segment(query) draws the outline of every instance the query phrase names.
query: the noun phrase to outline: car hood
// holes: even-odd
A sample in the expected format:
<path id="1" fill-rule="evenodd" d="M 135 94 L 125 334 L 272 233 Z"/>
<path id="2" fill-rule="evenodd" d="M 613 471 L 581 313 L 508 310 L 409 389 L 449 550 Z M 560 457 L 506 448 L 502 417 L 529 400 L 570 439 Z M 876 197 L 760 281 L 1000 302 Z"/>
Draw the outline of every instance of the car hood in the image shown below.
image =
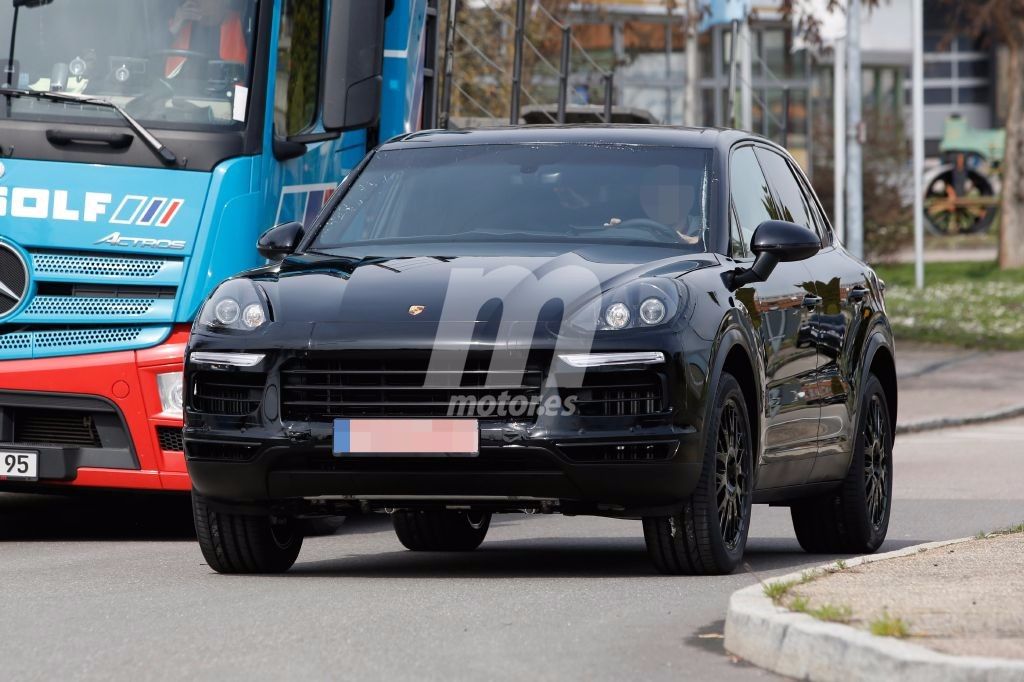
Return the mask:
<path id="1" fill-rule="evenodd" d="M 604 245 L 599 249 L 580 249 L 558 252 L 533 252 L 521 255 L 393 256 L 336 257 L 311 254 L 290 257 L 276 267 L 251 274 L 268 295 L 276 323 L 340 322 L 383 323 L 437 323 L 440 319 L 483 322 L 491 319 L 532 321 L 559 318 L 607 290 L 639 277 L 676 277 L 688 271 L 718 261 L 710 254 L 668 255 L 665 248 L 624 247 L 613 251 Z"/>

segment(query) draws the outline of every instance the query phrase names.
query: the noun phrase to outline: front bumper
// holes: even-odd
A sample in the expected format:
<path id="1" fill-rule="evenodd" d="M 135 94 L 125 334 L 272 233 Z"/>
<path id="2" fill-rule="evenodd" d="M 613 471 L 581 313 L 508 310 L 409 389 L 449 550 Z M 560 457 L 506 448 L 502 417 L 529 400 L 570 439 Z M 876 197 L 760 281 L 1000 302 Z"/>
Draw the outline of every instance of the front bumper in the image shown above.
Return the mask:
<path id="1" fill-rule="evenodd" d="M 30 482 L 0 481 L 4 490 L 36 490 L 50 486 L 75 486 L 153 490 L 190 490 L 190 485 L 183 453 L 175 441 L 183 421 L 163 412 L 156 386 L 156 374 L 181 370 L 189 329 L 185 325 L 175 329 L 165 343 L 145 350 L 68 356 L 40 359 L 3 361 L 0 373 L 0 449 L 39 452 L 39 480 Z M 62 433 L 50 443 L 46 428 L 56 429 L 68 424 L 81 428 L 73 434 Z M 30 431 L 16 428 L 18 414 L 37 419 Z"/>
<path id="2" fill-rule="evenodd" d="M 186 426 L 184 434 L 188 468 L 195 489 L 208 498 L 231 502 L 276 502 L 290 499 L 329 497 L 350 501 L 399 502 L 404 500 L 491 501 L 557 501 L 564 511 L 633 515 L 639 511 L 677 507 L 692 493 L 700 476 L 703 459 L 703 394 L 702 348 L 692 336 L 683 339 L 683 332 L 644 336 L 645 348 L 626 338 L 618 347 L 594 346 L 593 352 L 662 350 L 668 360 L 656 370 L 664 390 L 661 408 L 652 413 L 593 416 L 561 415 L 521 419 L 480 417 L 480 453 L 475 457 L 429 456 L 333 455 L 331 419 L 288 419 L 286 366 L 298 358 L 318 357 L 320 350 L 247 348 L 243 351 L 266 355 L 257 367 L 222 367 L 212 379 L 209 369 L 186 363 Z M 245 387 L 231 406 L 240 408 L 235 416 L 218 415 L 195 398 L 204 394 L 205 382 Z M 242 343 L 193 335 L 189 351 L 238 352 Z M 380 401 L 367 414 L 383 418 L 403 416 L 389 412 L 404 403 Z M 346 358 L 353 352 L 375 357 L 376 349 L 334 347 L 327 352 Z M 686 344 L 696 349 L 691 357 L 677 350 Z M 444 416 L 405 413 L 404 416 Z"/>

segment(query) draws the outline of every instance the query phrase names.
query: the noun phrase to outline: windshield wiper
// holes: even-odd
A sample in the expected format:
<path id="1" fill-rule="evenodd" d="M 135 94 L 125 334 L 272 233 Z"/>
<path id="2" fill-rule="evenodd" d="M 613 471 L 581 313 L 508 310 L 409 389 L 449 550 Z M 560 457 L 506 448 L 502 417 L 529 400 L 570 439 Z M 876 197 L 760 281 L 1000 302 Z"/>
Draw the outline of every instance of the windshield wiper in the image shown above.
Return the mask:
<path id="1" fill-rule="evenodd" d="M 177 158 L 173 151 L 164 145 L 140 123 L 129 114 L 119 105 L 109 100 L 97 97 L 77 95 L 61 92 L 39 91 L 0 87 L 0 96 L 13 97 L 26 97 L 57 102 L 74 103 L 85 105 L 94 105 L 111 109 L 120 115 L 128 125 L 166 165 L 173 165 L 177 164 Z"/>

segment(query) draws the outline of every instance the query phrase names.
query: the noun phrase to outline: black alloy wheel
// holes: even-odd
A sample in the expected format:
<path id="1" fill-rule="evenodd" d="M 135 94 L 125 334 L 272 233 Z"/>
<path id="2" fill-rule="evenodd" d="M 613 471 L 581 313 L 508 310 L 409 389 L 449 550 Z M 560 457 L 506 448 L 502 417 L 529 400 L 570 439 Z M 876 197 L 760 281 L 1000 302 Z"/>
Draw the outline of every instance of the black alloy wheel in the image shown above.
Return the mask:
<path id="1" fill-rule="evenodd" d="M 732 573 L 742 559 L 750 524 L 754 469 L 753 440 L 749 415 L 741 386 L 731 374 L 723 373 L 716 392 L 705 441 L 704 466 L 696 488 L 678 513 L 668 516 L 644 518 L 643 525 L 648 552 L 657 569 L 662 573 L 674 575 L 705 575 Z"/>

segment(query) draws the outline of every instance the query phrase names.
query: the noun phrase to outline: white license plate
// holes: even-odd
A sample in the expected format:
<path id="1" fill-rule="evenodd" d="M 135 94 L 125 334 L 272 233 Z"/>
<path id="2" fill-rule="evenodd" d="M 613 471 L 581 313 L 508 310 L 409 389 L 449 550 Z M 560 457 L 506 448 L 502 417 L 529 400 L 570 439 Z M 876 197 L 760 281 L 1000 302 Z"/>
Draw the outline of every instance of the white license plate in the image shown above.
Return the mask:
<path id="1" fill-rule="evenodd" d="M 334 423 L 334 455 L 348 454 L 477 455 L 479 450 L 479 430 L 477 420 L 473 419 L 336 419 Z"/>
<path id="2" fill-rule="evenodd" d="M 0 451 L 0 479 L 13 480 L 38 480 L 38 452 L 10 451 Z"/>

